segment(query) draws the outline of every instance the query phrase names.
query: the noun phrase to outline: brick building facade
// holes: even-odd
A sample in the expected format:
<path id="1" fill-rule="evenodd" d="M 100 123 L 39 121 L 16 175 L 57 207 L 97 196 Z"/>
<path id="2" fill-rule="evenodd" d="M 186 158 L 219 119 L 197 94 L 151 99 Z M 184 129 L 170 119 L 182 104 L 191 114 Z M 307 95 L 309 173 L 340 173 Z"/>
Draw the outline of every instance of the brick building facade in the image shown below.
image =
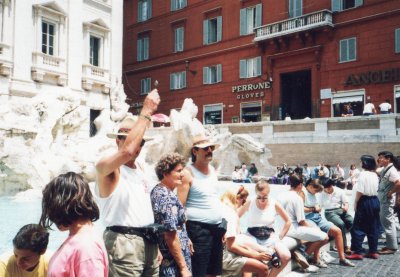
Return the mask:
<path id="1" fill-rule="evenodd" d="M 172 0 L 166 1 L 144 0 L 124 0 L 123 80 L 133 113 L 139 111 L 146 93 L 154 86 L 154 81 L 158 80 L 162 103 L 158 112 L 169 114 L 171 109 L 180 108 L 184 98 L 192 98 L 199 108 L 198 118 L 207 124 L 213 124 L 244 121 L 279 120 L 289 114 L 292 119 L 340 116 L 346 104 L 350 104 L 355 115 L 360 115 L 366 102 L 370 99 L 379 112 L 378 105 L 388 99 L 392 106 L 392 112 L 400 112 L 400 0 L 287 0 L 283 1 L 265 0 L 221 0 L 215 1 L 193 0 Z"/>

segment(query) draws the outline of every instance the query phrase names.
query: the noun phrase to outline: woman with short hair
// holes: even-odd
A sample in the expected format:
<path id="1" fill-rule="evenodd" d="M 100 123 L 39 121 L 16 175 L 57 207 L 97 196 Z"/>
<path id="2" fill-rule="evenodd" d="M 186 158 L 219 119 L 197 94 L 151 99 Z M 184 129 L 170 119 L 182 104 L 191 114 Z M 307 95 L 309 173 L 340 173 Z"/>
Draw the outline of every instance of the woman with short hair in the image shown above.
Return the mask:
<path id="1" fill-rule="evenodd" d="M 48 277 L 78 276 L 81 277 L 97 277 L 108 276 L 108 262 L 107 253 L 101 236 L 97 234 L 92 223 L 99 219 L 99 209 L 93 197 L 88 184 L 82 176 L 73 172 L 60 175 L 52 180 L 43 190 L 42 209 L 42 214 L 40 219 L 40 223 L 43 227 L 48 228 L 54 223 L 60 231 L 69 231 L 69 235 L 60 247 L 54 254 L 49 262 Z"/>
<path id="2" fill-rule="evenodd" d="M 380 204 L 377 195 L 379 180 L 375 171 L 376 167 L 376 162 L 374 157 L 370 155 L 363 155 L 360 159 L 364 170 L 360 174 L 358 180 L 358 184 L 355 189 L 356 193 L 354 205 L 355 214 L 353 224 L 351 231 L 351 250 L 353 251 L 352 255 L 348 256 L 349 259 L 356 259 L 360 260 L 363 259 L 363 249 L 362 244 L 366 235 L 368 239 L 369 252 L 365 257 L 374 259 L 378 259 L 379 256 L 377 252 L 378 240 L 379 236 L 380 220 L 379 214 L 380 210 Z"/>
<path id="3" fill-rule="evenodd" d="M 176 153 L 171 153 L 161 157 L 155 168 L 156 173 L 160 183 L 155 186 L 151 192 L 151 199 L 155 221 L 155 223 L 162 224 L 166 231 L 159 243 L 159 248 L 163 257 L 160 267 L 159 276 L 181 276 L 185 277 L 192 276 L 191 271 L 191 257 L 190 241 L 185 227 L 186 218 L 185 211 L 182 205 L 174 191 L 178 185 L 182 185 L 183 171 L 185 165 L 185 161 L 184 157 Z"/>

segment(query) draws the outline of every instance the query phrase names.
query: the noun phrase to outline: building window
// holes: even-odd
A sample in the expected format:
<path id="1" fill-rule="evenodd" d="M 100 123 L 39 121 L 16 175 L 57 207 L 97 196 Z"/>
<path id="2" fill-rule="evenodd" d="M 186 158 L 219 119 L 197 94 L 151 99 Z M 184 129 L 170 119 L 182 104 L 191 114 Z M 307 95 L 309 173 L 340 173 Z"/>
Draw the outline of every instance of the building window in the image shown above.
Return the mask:
<path id="1" fill-rule="evenodd" d="M 204 121 L 203 119 L 204 124 L 222 124 L 222 108 L 223 108 L 222 104 L 216 104 L 214 105 L 205 105 L 203 111 L 204 109 L 204 117 L 203 115 Z"/>
<path id="2" fill-rule="evenodd" d="M 42 21 L 42 53 L 49 55 L 54 55 L 54 50 L 55 44 L 54 46 L 55 40 L 55 25 L 51 23 L 44 21 Z"/>
<path id="3" fill-rule="evenodd" d="M 241 122 L 257 122 L 261 121 L 261 102 L 251 102 L 247 103 L 241 103 Z"/>
<path id="4" fill-rule="evenodd" d="M 355 61 L 356 59 L 356 38 L 350 38 L 346 39 L 340 40 L 340 62 L 344 62 Z"/>
<path id="5" fill-rule="evenodd" d="M 400 113 L 400 86 L 395 86 L 395 111 L 396 113 Z"/>
<path id="6" fill-rule="evenodd" d="M 399 28 L 395 30 L 395 53 L 400 53 L 400 28 Z"/>
<path id="7" fill-rule="evenodd" d="M 171 0 L 171 11 L 179 10 L 187 6 L 187 0 Z"/>
<path id="8" fill-rule="evenodd" d="M 246 59 L 240 60 L 240 78 L 249 78 L 259 76 L 261 75 L 261 57 L 255 57 L 257 58 Z"/>
<path id="9" fill-rule="evenodd" d="M 203 21 L 203 44 L 206 45 L 221 41 L 222 37 L 222 16 L 218 16 L 218 17 L 211 19 L 207 19 Z"/>
<path id="10" fill-rule="evenodd" d="M 362 115 L 364 103 L 364 91 L 357 91 L 353 92 L 340 92 L 336 93 L 334 97 L 332 99 L 332 106 L 333 116 L 336 117 L 341 117 L 342 115 L 345 111 L 345 106 L 347 105 L 352 109 L 353 113 L 354 116 L 361 115 Z"/>
<path id="11" fill-rule="evenodd" d="M 96 135 L 98 130 L 97 130 L 96 126 L 94 122 L 96 118 L 100 115 L 101 111 L 99 110 L 90 109 L 90 127 L 89 132 L 90 130 L 89 136 L 92 137 Z"/>
<path id="12" fill-rule="evenodd" d="M 352 8 L 353 8 L 364 5 L 363 4 L 363 0 L 331 0 L 332 10 L 333 11 L 341 11 Z"/>
<path id="13" fill-rule="evenodd" d="M 148 60 L 149 58 L 149 37 L 140 37 L 142 38 L 138 38 L 137 45 L 137 61 L 141 61 Z"/>
<path id="14" fill-rule="evenodd" d="M 90 64 L 94 66 L 99 66 L 99 56 L 100 51 L 101 39 L 97 37 L 93 36 L 90 36 Z"/>
<path id="15" fill-rule="evenodd" d="M 152 6 L 152 1 L 150 0 L 139 0 L 138 5 L 138 22 L 140 22 L 145 21 L 151 18 Z"/>
<path id="16" fill-rule="evenodd" d="M 172 90 L 176 90 L 181 89 L 186 87 L 186 72 L 184 71 L 182 72 L 178 72 L 170 74 L 170 89 Z"/>
<path id="17" fill-rule="evenodd" d="M 140 89 L 140 93 L 141 95 L 145 95 L 149 93 L 151 89 L 151 79 L 150 77 L 146 77 L 148 78 L 141 79 L 140 83 L 141 85 Z"/>
<path id="18" fill-rule="evenodd" d="M 184 27 L 177 27 L 179 28 L 175 28 L 174 31 L 175 38 L 174 39 L 175 43 L 174 44 L 174 51 L 176 52 L 180 52 L 184 50 Z"/>
<path id="19" fill-rule="evenodd" d="M 206 67 L 203 67 L 203 84 L 213 84 L 218 83 L 222 81 L 222 66 L 223 65 L 219 64 L 218 65 Z"/>
<path id="20" fill-rule="evenodd" d="M 240 10 L 240 35 L 245 35 L 249 34 L 254 33 L 254 28 L 261 26 L 262 18 L 262 4 L 258 4 L 258 5 L 252 7 L 244 8 Z"/>
<path id="21" fill-rule="evenodd" d="M 291 18 L 295 17 L 302 16 L 302 12 L 303 0 L 289 0 L 289 18 Z"/>

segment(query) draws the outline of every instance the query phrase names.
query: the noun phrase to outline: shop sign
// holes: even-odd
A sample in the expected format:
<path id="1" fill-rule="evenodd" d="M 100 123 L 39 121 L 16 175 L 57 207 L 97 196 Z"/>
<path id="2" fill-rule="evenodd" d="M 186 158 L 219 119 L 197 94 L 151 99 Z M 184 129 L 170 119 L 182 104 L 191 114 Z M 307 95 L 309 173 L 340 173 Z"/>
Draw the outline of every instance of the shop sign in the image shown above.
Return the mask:
<path id="1" fill-rule="evenodd" d="M 346 79 L 344 85 L 349 86 L 363 85 L 374 84 L 385 83 L 399 81 L 400 79 L 400 68 L 391 68 L 393 69 L 389 69 L 378 71 L 370 71 L 365 73 L 355 74 L 350 74 Z"/>
<path id="2" fill-rule="evenodd" d="M 256 98 L 260 98 L 264 96 L 266 92 L 262 91 L 258 91 L 256 90 L 269 89 L 271 88 L 271 83 L 269 82 L 259 82 L 259 83 L 240 85 L 236 86 L 232 86 L 232 93 L 238 94 L 235 97 L 239 100 L 249 99 Z"/>

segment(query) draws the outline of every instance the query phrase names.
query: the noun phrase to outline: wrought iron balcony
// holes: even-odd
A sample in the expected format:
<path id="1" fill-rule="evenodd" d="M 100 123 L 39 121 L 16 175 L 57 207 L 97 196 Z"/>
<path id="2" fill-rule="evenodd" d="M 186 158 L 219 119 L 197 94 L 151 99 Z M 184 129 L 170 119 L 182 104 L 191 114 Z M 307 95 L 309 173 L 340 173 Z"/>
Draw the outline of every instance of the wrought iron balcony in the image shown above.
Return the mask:
<path id="1" fill-rule="evenodd" d="M 334 25 L 332 22 L 332 11 L 328 10 L 323 10 L 301 16 L 278 22 L 262 26 L 255 28 L 255 35 L 254 42 L 266 40 L 276 37 L 284 36 L 302 31 L 313 29 L 325 26 L 333 27 Z"/>

